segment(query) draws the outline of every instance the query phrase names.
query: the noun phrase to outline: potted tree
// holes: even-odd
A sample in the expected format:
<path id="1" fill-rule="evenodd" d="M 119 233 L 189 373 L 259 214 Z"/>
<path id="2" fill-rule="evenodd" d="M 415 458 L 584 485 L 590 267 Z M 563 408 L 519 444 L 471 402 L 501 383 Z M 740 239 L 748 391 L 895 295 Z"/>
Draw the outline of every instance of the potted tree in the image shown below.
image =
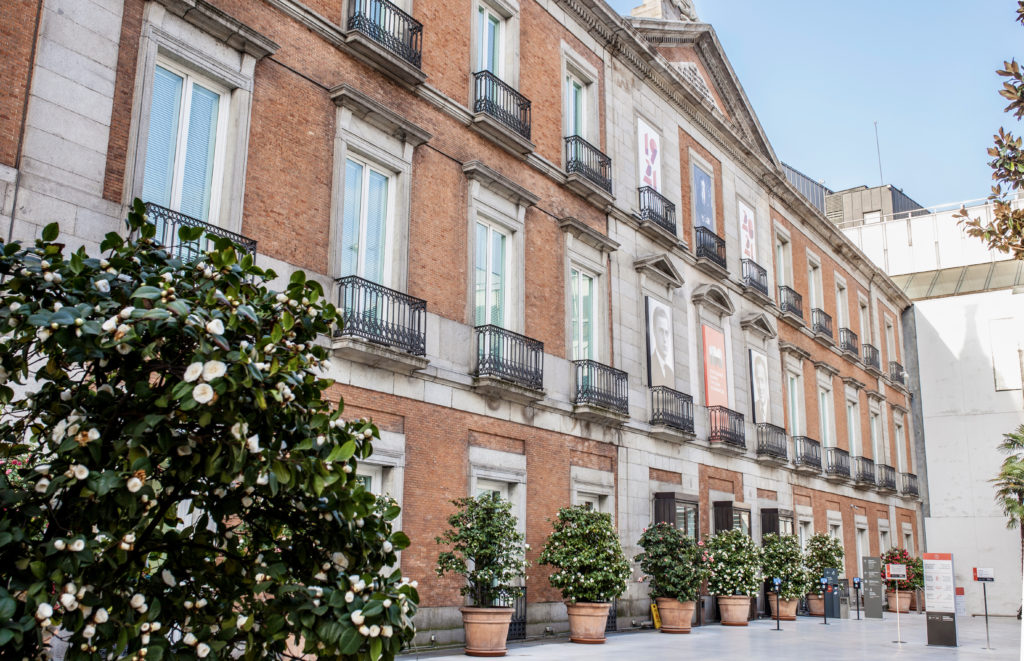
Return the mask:
<path id="1" fill-rule="evenodd" d="M 761 582 L 760 550 L 749 536 L 741 530 L 735 529 L 721 532 L 704 540 L 702 559 L 707 570 L 708 589 L 710 593 L 717 596 L 722 625 L 729 626 L 746 626 L 748 622 L 751 595 L 756 594 Z"/>
<path id="2" fill-rule="evenodd" d="M 882 555 L 882 577 L 886 588 L 887 606 L 890 611 L 904 613 L 908 613 L 910 609 L 911 592 L 914 588 L 916 579 L 913 559 L 905 549 L 893 547 Z M 901 564 L 906 565 L 908 579 L 891 581 L 886 579 L 886 568 L 887 564 Z"/>
<path id="3" fill-rule="evenodd" d="M 511 504 L 492 491 L 476 497 L 452 500 L 457 509 L 448 519 L 449 529 L 435 540 L 438 544 L 450 545 L 451 549 L 439 553 L 436 571 L 440 577 L 449 572 L 462 575 L 466 580 L 461 592 L 472 604 L 461 608 L 465 631 L 465 653 L 471 656 L 502 656 L 507 652 L 506 641 L 513 610 L 510 603 L 524 593 L 522 587 L 516 584 L 522 579 L 526 567 L 524 537 L 516 528 L 517 521 L 511 510 Z"/>
<path id="4" fill-rule="evenodd" d="M 776 597 L 772 594 L 767 595 L 773 618 L 777 617 L 781 620 L 795 620 L 799 600 L 808 591 L 808 572 L 803 565 L 803 556 L 797 536 L 791 535 L 769 534 L 764 535 L 762 542 L 762 568 L 764 580 L 772 581 L 775 577 L 782 580 L 778 587 L 778 615 L 776 611 Z"/>
<path id="5" fill-rule="evenodd" d="M 604 634 L 610 601 L 624 592 L 631 570 L 623 553 L 609 514 L 593 511 L 581 506 L 560 509 L 540 557 L 540 563 L 553 566 L 556 570 L 548 577 L 552 586 L 560 590 L 568 610 L 571 642 L 598 644 L 606 642 Z"/>
<path id="6" fill-rule="evenodd" d="M 809 612 L 813 616 L 824 616 L 824 598 L 820 581 L 826 568 L 841 568 L 843 564 L 844 550 L 840 540 L 824 533 L 816 533 L 808 540 L 805 558 L 805 564 L 809 573 L 808 582 L 811 592 L 807 596 Z"/>
<path id="7" fill-rule="evenodd" d="M 650 580 L 650 596 L 656 600 L 662 624 L 661 629 L 662 633 L 689 634 L 697 600 L 704 577 L 701 558 L 701 550 L 697 542 L 669 523 L 662 522 L 645 529 L 638 542 L 644 551 L 634 559 L 640 563 L 641 570 Z"/>

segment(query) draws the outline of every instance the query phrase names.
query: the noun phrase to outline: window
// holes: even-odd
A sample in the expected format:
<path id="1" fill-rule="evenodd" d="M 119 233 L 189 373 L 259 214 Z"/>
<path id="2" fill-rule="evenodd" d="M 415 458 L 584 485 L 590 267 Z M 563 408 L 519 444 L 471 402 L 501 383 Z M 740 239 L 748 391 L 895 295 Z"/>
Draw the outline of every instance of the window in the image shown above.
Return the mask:
<path id="1" fill-rule="evenodd" d="M 907 465 L 905 451 L 906 453 L 903 420 L 901 415 L 895 414 L 893 425 L 894 435 L 897 453 L 898 472 L 907 472 Z"/>
<path id="2" fill-rule="evenodd" d="M 749 510 L 733 509 L 733 529 L 741 530 L 749 536 L 752 534 L 751 525 L 751 514 Z"/>
<path id="3" fill-rule="evenodd" d="M 880 222 L 881 218 L 881 211 L 876 210 L 872 211 L 864 212 L 863 216 L 863 220 L 864 224 L 876 223 Z"/>
<path id="4" fill-rule="evenodd" d="M 822 447 L 831 447 L 835 445 L 835 440 L 833 432 L 834 428 L 834 415 L 832 397 L 832 390 L 825 388 L 819 388 L 819 411 L 821 443 Z"/>
<path id="5" fill-rule="evenodd" d="M 798 534 L 801 549 L 805 551 L 809 540 L 813 535 L 813 523 L 808 520 L 803 520 L 799 521 Z"/>
<path id="6" fill-rule="evenodd" d="M 860 317 L 859 315 L 860 329 L 860 339 L 863 345 L 864 343 L 871 344 L 872 342 L 872 335 L 870 331 L 870 320 L 869 307 L 867 303 L 862 300 L 859 305 Z"/>
<path id="7" fill-rule="evenodd" d="M 225 91 L 217 86 L 162 61 L 155 66 L 142 187 L 142 200 L 167 207 L 206 222 L 216 223 L 220 187 L 215 184 L 223 159 L 223 144 L 228 106 Z"/>
<path id="8" fill-rule="evenodd" d="M 849 314 L 847 289 L 843 283 L 837 283 L 836 288 L 836 323 L 839 328 L 849 328 L 848 314 Z"/>
<path id="9" fill-rule="evenodd" d="M 508 269 L 508 237 L 506 233 L 491 225 L 477 221 L 476 226 L 475 257 L 475 324 L 479 326 L 489 324 L 504 327 L 507 317 L 508 298 L 506 280 Z"/>
<path id="10" fill-rule="evenodd" d="M 574 267 L 570 269 L 572 300 L 572 360 L 597 359 L 597 337 L 596 330 L 597 306 L 596 277 L 580 269 Z"/>
<path id="11" fill-rule="evenodd" d="M 355 275 L 383 285 L 389 284 L 387 276 L 390 270 L 387 258 L 390 252 L 387 245 L 389 219 L 392 215 L 391 176 L 363 161 L 350 157 L 345 160 L 341 269 L 341 276 Z"/>
<path id="12" fill-rule="evenodd" d="M 856 530 L 856 547 L 857 563 L 854 570 L 858 574 L 863 566 L 862 560 L 868 552 L 869 547 L 868 540 L 868 533 L 867 529 L 858 527 Z"/>
<path id="13" fill-rule="evenodd" d="M 587 85 L 572 73 L 567 73 L 565 80 L 565 136 L 586 136 L 586 91 Z"/>
<path id="14" fill-rule="evenodd" d="M 829 536 L 834 539 L 838 539 L 842 542 L 841 524 L 833 523 L 829 523 Z"/>
<path id="15" fill-rule="evenodd" d="M 809 260 L 808 273 L 808 298 L 811 308 L 816 308 L 823 309 L 821 271 L 820 265 Z"/>
<path id="16" fill-rule="evenodd" d="M 895 337 L 894 328 L 891 322 L 886 318 L 885 325 L 885 333 L 887 357 L 888 361 L 898 361 L 896 353 Z"/>
<path id="17" fill-rule="evenodd" d="M 698 519 L 698 504 L 693 502 L 681 501 L 676 501 L 676 528 L 681 531 L 687 536 L 695 539 L 699 536 Z"/>
<path id="18" fill-rule="evenodd" d="M 504 500 L 509 500 L 509 483 L 485 479 L 477 479 L 475 496 L 478 497 L 485 494 L 496 494 Z"/>
<path id="19" fill-rule="evenodd" d="M 777 234 L 776 239 L 776 258 L 777 280 L 778 285 L 792 287 L 793 282 L 792 277 L 792 269 L 791 246 L 789 239 L 781 235 Z"/>
<path id="20" fill-rule="evenodd" d="M 358 467 L 356 474 L 357 482 L 361 484 L 365 490 L 378 496 L 383 495 L 384 488 L 383 481 L 383 474 L 384 470 L 382 466 L 373 465 L 361 462 Z"/>
<path id="21" fill-rule="evenodd" d="M 880 532 L 880 554 L 884 553 L 891 548 L 890 535 L 888 530 L 882 529 Z"/>
<path id="22" fill-rule="evenodd" d="M 699 533 L 698 516 L 698 502 L 677 498 L 677 494 L 673 492 L 660 492 L 654 494 L 654 501 L 653 505 L 654 513 L 653 519 L 655 523 L 667 522 L 672 524 L 686 535 L 692 538 L 696 539 Z"/>
<path id="23" fill-rule="evenodd" d="M 503 43 L 505 24 L 504 19 L 487 6 L 478 6 L 478 48 L 477 71 L 487 70 L 501 79 L 503 76 Z"/>
<path id="24" fill-rule="evenodd" d="M 791 372 L 787 372 L 787 395 L 789 407 L 789 418 L 790 432 L 791 436 L 800 436 L 804 435 L 803 403 L 803 387 L 801 375 Z"/>
<path id="25" fill-rule="evenodd" d="M 881 419 L 879 414 L 872 410 L 869 414 L 870 438 L 872 450 L 872 456 L 876 463 L 884 463 L 885 459 L 885 454 L 882 450 L 881 425 Z"/>
<path id="26" fill-rule="evenodd" d="M 905 531 L 903 532 L 904 542 L 904 549 L 911 553 L 912 556 L 914 553 L 914 549 L 913 536 L 912 532 Z"/>
<path id="27" fill-rule="evenodd" d="M 862 456 L 860 431 L 859 422 L 859 407 L 858 402 L 851 400 L 847 400 L 846 407 L 849 452 L 853 456 Z"/>
<path id="28" fill-rule="evenodd" d="M 793 519 L 790 517 L 780 516 L 779 521 L 779 535 L 794 535 L 794 528 Z"/>

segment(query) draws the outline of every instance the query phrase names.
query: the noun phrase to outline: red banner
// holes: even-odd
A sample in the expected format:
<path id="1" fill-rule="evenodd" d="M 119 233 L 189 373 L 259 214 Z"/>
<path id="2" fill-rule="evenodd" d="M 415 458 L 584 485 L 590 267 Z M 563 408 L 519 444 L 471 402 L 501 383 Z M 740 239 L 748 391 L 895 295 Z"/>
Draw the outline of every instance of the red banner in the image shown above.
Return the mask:
<path id="1" fill-rule="evenodd" d="M 728 385 L 726 364 L 725 341 L 724 335 L 716 329 L 703 324 L 702 328 L 703 336 L 705 398 L 707 406 L 728 406 Z"/>

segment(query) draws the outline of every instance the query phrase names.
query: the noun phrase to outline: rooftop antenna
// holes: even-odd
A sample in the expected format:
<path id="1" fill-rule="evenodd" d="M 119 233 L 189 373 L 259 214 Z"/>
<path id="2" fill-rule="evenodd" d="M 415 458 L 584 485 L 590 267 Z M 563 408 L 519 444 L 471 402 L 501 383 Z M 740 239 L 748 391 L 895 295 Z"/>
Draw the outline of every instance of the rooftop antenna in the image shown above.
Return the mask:
<path id="1" fill-rule="evenodd" d="M 880 179 L 880 185 L 884 185 L 884 178 L 882 168 L 882 164 L 881 160 L 878 133 L 878 123 L 876 119 L 874 122 L 874 126 L 876 141 L 876 149 L 878 160 Z"/>

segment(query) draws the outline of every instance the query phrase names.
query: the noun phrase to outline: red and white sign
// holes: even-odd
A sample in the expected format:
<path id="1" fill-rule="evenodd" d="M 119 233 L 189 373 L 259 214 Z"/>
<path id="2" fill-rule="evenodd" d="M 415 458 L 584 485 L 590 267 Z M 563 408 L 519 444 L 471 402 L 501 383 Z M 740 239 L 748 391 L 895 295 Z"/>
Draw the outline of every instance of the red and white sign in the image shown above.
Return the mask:
<path id="1" fill-rule="evenodd" d="M 989 582 L 994 581 L 994 570 L 991 568 L 981 568 L 975 567 L 973 570 L 973 579 L 976 581 Z"/>
<path id="2" fill-rule="evenodd" d="M 655 191 L 660 191 L 660 137 L 643 119 L 638 119 L 638 137 L 640 172 L 641 185 L 652 187 Z"/>
<path id="3" fill-rule="evenodd" d="M 948 553 L 925 553 L 922 557 L 923 562 L 925 602 L 928 612 L 949 613 L 955 613 L 955 579 L 953 567 L 953 555 Z"/>
<path id="4" fill-rule="evenodd" d="M 728 406 L 728 385 L 726 364 L 725 341 L 723 333 L 707 325 L 702 325 L 703 337 L 705 390 L 706 406 Z"/>
<path id="5" fill-rule="evenodd" d="M 893 564 L 886 564 L 886 574 L 887 580 L 905 580 L 907 577 L 906 565 L 902 564 Z"/>
<path id="6" fill-rule="evenodd" d="M 741 250 L 742 257 L 751 260 L 756 261 L 756 234 L 755 217 L 753 209 L 748 205 L 741 201 L 738 202 L 739 216 L 739 223 Z"/>

